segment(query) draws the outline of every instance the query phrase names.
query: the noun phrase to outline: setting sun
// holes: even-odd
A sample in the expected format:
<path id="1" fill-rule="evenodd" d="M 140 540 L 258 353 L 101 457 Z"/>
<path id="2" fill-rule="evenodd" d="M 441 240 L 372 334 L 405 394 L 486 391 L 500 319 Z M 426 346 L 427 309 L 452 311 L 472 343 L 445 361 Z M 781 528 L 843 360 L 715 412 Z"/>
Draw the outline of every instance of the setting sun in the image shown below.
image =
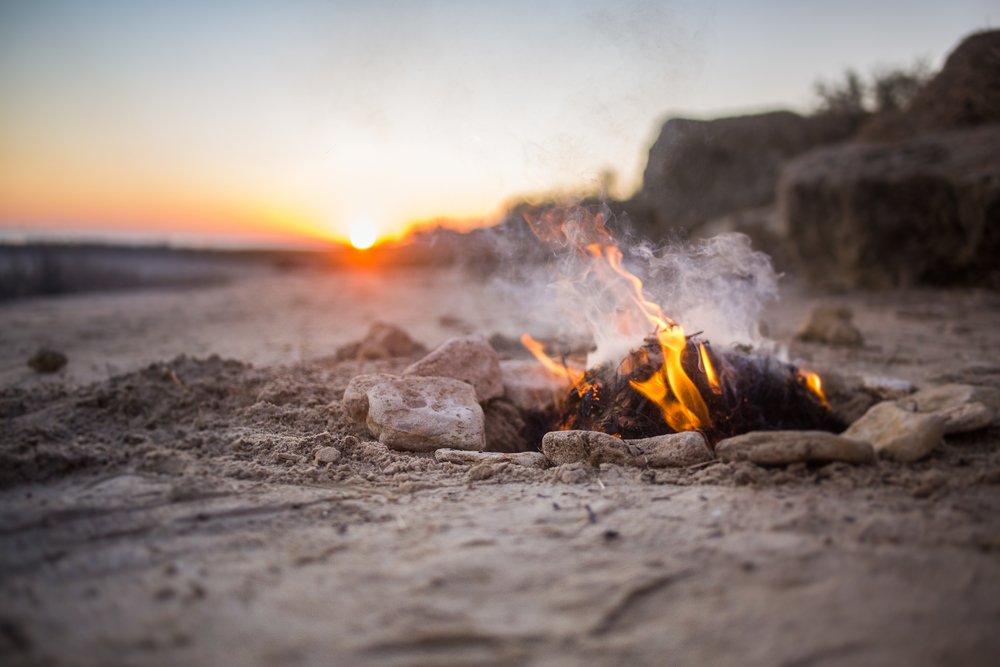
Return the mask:
<path id="1" fill-rule="evenodd" d="M 350 242 L 355 248 L 362 249 L 370 247 L 375 243 L 377 236 L 376 232 L 370 225 L 364 224 L 360 224 L 353 227 L 350 234 Z"/>

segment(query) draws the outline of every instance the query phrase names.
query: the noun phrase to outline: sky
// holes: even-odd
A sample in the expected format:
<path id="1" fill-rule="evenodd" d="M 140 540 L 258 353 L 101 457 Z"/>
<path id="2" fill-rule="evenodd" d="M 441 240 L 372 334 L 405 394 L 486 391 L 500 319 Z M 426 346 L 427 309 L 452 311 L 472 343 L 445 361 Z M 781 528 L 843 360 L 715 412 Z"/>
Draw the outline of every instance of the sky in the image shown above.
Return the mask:
<path id="1" fill-rule="evenodd" d="M 368 226 L 382 238 L 400 234 L 413 224 L 449 218 L 455 226 L 488 223 L 514 198 L 556 192 L 574 195 L 597 192 L 613 173 L 612 196 L 628 196 L 640 183 L 648 151 L 666 117 L 706 118 L 783 108 L 808 113 L 816 79 L 837 79 L 848 66 L 866 72 L 880 65 L 906 65 L 925 57 L 935 69 L 966 34 L 1000 25 L 1000 6 L 994 0 L 793 2 L 788 0 L 671 2 L 584 0 L 427 1 L 203 0 L 195 2 L 0 0 L 0 239 L 57 236 L 216 245 L 285 245 L 310 240 L 345 240 L 353 230 Z"/>

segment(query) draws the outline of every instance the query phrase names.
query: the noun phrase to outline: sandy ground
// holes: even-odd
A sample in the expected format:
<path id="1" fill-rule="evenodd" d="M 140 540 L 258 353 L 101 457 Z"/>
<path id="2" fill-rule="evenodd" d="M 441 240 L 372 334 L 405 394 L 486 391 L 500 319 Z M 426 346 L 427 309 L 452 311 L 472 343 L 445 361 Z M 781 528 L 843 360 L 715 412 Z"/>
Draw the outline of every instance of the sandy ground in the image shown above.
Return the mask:
<path id="1" fill-rule="evenodd" d="M 430 347 L 461 331 L 514 335 L 532 328 L 531 314 L 468 277 L 436 269 L 381 273 L 284 274 L 205 289 L 86 295 L 0 304 L 0 385 L 6 413 L 0 428 L 9 478 L 0 494 L 0 663 L 18 665 L 232 664 L 237 665 L 635 665 L 692 664 L 776 665 L 997 664 L 1000 652 L 1000 429 L 949 439 L 924 463 L 770 470 L 718 464 L 687 471 L 654 473 L 605 465 L 574 485 L 561 482 L 560 470 L 499 469 L 493 477 L 473 481 L 465 467 L 437 464 L 427 456 L 382 452 L 367 443 L 344 447 L 344 461 L 320 470 L 306 458 L 322 433 L 333 442 L 364 432 L 346 422 L 337 402 L 351 376 L 361 371 L 393 370 L 407 361 L 335 363 L 329 356 L 378 318 L 398 323 Z M 773 338 L 790 343 L 789 356 L 838 369 L 907 379 L 924 386 L 953 380 L 1000 387 L 1000 296 L 978 291 L 930 291 L 884 294 L 819 294 L 790 285 L 767 317 Z M 867 343 L 859 350 L 789 342 L 801 315 L 818 303 L 850 306 Z M 53 377 L 36 376 L 23 362 L 43 342 L 67 352 L 71 364 Z M 213 353 L 254 364 L 173 360 L 178 353 L 203 359 Z"/>

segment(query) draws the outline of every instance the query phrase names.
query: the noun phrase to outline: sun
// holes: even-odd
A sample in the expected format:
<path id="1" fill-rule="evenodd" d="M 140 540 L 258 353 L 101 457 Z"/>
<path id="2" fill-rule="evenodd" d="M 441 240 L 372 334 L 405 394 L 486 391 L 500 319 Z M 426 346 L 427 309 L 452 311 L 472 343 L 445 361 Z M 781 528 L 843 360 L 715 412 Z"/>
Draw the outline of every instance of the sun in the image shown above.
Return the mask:
<path id="1" fill-rule="evenodd" d="M 375 242 L 377 238 L 376 230 L 368 224 L 360 223 L 353 226 L 350 233 L 350 242 L 355 248 L 362 249 L 371 247 Z"/>

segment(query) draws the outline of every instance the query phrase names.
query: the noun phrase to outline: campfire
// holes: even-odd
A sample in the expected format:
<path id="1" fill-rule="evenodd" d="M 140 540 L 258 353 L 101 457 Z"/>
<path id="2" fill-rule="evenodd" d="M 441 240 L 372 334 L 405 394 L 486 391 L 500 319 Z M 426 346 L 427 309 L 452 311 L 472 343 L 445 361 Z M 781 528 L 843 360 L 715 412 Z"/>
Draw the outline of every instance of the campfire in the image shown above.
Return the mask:
<path id="1" fill-rule="evenodd" d="M 553 247 L 559 248 L 584 270 L 574 280 L 585 284 L 589 296 L 600 305 L 586 317 L 596 340 L 613 349 L 598 356 L 599 362 L 586 367 L 563 357 L 557 361 L 545 353 L 544 346 L 525 333 L 520 340 L 546 368 L 567 380 L 567 392 L 552 420 L 552 429 L 599 431 L 628 440 L 688 431 L 701 431 L 710 443 L 752 431 L 787 429 L 841 431 L 846 426 L 831 414 L 818 376 L 781 361 L 769 354 L 738 348 L 716 350 L 698 332 L 690 335 L 644 294 L 643 282 L 624 267 L 624 255 L 604 224 L 604 216 L 576 207 L 552 210 L 528 221 L 536 235 Z M 642 343 L 625 351 L 620 360 L 613 356 L 623 341 L 635 340 L 639 335 Z"/>

